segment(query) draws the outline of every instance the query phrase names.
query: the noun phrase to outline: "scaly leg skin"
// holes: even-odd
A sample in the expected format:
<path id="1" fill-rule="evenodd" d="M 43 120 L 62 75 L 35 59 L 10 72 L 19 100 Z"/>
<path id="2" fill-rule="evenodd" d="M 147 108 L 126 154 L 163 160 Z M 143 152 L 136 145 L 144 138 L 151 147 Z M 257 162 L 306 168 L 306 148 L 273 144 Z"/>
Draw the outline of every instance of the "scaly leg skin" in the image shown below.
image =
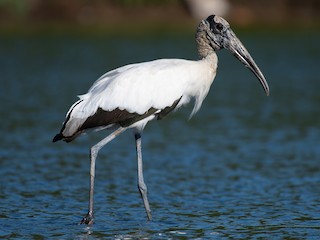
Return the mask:
<path id="1" fill-rule="evenodd" d="M 127 129 L 125 128 L 120 127 L 112 133 L 92 147 L 90 153 L 90 158 L 91 162 L 90 167 L 90 181 L 89 202 L 89 210 L 86 216 L 81 220 L 80 224 L 85 224 L 89 225 L 93 224 L 94 217 L 93 216 L 93 210 L 94 198 L 93 200 L 94 192 L 94 188 L 95 168 L 95 164 L 98 153 L 100 149 L 112 140 L 121 133 L 125 131 Z"/>
<path id="2" fill-rule="evenodd" d="M 143 172 L 142 156 L 141 145 L 141 137 L 140 133 L 136 133 L 135 135 L 136 145 L 137 156 L 138 166 L 138 186 L 144 205 L 148 219 L 148 220 L 152 220 L 151 211 L 149 204 L 149 202 L 147 196 L 147 187 L 144 181 Z"/>

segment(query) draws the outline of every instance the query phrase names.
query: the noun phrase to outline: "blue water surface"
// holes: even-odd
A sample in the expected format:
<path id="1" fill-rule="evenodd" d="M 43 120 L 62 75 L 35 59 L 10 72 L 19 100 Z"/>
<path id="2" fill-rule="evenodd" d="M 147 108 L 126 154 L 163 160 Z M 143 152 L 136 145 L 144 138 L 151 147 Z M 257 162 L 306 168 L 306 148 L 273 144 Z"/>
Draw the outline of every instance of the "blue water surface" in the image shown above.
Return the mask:
<path id="1" fill-rule="evenodd" d="M 52 137 L 59 131 L 66 112 L 72 103 L 77 99 L 76 95 L 85 93 L 95 79 L 107 71 L 126 64 L 161 58 L 184 58 L 193 59 L 197 57 L 192 34 L 155 37 L 115 37 L 100 35 L 91 36 L 66 34 L 7 36 L 0 39 L 1 100 L 0 203 L 0 237 L 14 239 L 243 239 L 318 239 L 320 231 L 320 122 L 319 33 L 268 33 L 244 33 L 238 34 L 266 76 L 271 89 L 270 96 L 266 97 L 258 81 L 253 74 L 226 51 L 219 52 L 219 67 L 217 76 L 209 94 L 201 109 L 193 119 L 187 120 L 193 106 L 186 107 L 162 120 L 150 123 L 142 134 L 145 180 L 148 187 L 153 220 L 147 221 L 142 202 L 136 184 L 136 155 L 133 135 L 129 130 L 100 151 L 97 162 L 95 198 L 95 224 L 90 227 L 78 224 L 87 211 L 89 178 L 89 147 L 109 133 L 104 131 L 84 136 L 71 143 L 51 143 Z"/>

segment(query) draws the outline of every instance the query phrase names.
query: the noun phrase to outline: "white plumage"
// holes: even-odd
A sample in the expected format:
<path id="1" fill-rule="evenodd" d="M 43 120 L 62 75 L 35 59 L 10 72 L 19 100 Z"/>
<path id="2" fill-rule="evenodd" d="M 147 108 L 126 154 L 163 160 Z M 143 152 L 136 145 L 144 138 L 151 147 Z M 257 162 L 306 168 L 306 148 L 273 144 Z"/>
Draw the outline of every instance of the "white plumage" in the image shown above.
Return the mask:
<path id="1" fill-rule="evenodd" d="M 263 75 L 248 52 L 230 28 L 229 24 L 222 18 L 212 15 L 200 23 L 197 29 L 196 38 L 200 60 L 196 61 L 179 59 L 163 59 L 128 65 L 108 72 L 99 78 L 92 86 L 86 94 L 79 96 L 79 100 L 73 104 L 67 114 L 66 119 L 60 132 L 54 137 L 53 141 L 64 140 L 69 142 L 87 130 L 93 129 L 116 128 L 114 132 L 91 148 L 90 193 L 88 213 L 81 223 L 89 224 L 93 222 L 93 194 L 96 157 L 100 149 L 119 134 L 129 128 L 134 128 L 136 143 L 138 163 L 138 185 L 144 204 L 148 219 L 151 219 L 151 212 L 147 196 L 147 189 L 143 179 L 141 145 L 141 133 L 147 122 L 156 119 L 160 119 L 176 109 L 188 103 L 192 99 L 196 100 L 191 116 L 197 112 L 208 92 L 216 74 L 217 64 L 217 58 L 216 51 L 222 48 L 228 49 L 257 76 L 268 95 L 269 91 L 268 85 Z"/>
<path id="2" fill-rule="evenodd" d="M 216 54 L 213 54 L 199 61 L 195 61 L 178 59 L 161 59 L 143 63 L 133 64 L 118 68 L 107 73 L 100 77 L 93 85 L 86 94 L 79 96 L 80 100 L 73 105 L 68 112 L 66 116 L 70 115 L 65 128 L 62 134 L 66 137 L 74 135 L 78 129 L 85 121 L 89 117 L 95 114 L 98 108 L 107 111 L 111 111 L 117 108 L 121 110 L 125 110 L 131 113 L 135 113 L 142 115 L 150 109 L 154 108 L 160 111 L 167 107 L 172 105 L 176 100 L 182 97 L 177 106 L 176 109 L 183 105 L 187 104 L 191 98 L 195 98 L 195 104 L 192 115 L 198 111 L 206 95 L 215 76 L 217 66 L 212 66 L 217 64 Z M 140 130 L 144 124 L 142 121 Z"/>

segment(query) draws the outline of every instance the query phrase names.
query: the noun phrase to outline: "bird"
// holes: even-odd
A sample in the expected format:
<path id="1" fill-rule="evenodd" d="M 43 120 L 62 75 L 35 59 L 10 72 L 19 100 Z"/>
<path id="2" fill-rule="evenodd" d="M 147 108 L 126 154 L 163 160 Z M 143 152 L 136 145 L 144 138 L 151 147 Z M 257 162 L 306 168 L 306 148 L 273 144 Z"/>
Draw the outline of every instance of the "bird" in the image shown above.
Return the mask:
<path id="1" fill-rule="evenodd" d="M 67 113 L 60 132 L 53 138 L 53 142 L 61 140 L 69 143 L 79 136 L 90 131 L 110 130 L 109 135 L 91 147 L 90 152 L 90 175 L 89 204 L 87 213 L 80 223 L 90 225 L 94 223 L 94 186 L 96 158 L 100 149 L 126 130 L 131 129 L 135 139 L 137 162 L 137 184 L 144 206 L 148 220 L 152 219 L 150 206 L 147 195 L 147 187 L 144 180 L 143 169 L 141 135 L 146 125 L 149 121 L 161 119 L 193 100 L 194 106 L 190 118 L 199 110 L 205 98 L 216 75 L 218 60 L 216 52 L 221 49 L 227 49 L 258 78 L 266 94 L 269 95 L 269 86 L 263 74 L 247 50 L 233 31 L 225 19 L 216 15 L 210 15 L 199 23 L 196 29 L 195 37 L 199 58 L 195 60 L 177 59 L 159 59 L 145 62 L 126 65 L 107 72 L 95 81 L 87 93 L 79 96 L 79 100 L 72 105 Z"/>

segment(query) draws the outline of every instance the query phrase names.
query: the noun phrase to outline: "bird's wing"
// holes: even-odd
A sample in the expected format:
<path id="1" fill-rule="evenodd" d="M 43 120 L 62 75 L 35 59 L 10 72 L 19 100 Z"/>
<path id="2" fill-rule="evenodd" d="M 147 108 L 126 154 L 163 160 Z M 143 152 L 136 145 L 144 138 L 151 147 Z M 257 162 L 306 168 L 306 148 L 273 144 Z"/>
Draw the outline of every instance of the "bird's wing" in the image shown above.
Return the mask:
<path id="1" fill-rule="evenodd" d="M 93 115 L 99 107 L 106 111 L 111 111 L 117 108 L 123 110 L 133 113 L 143 114 L 151 108 L 153 108 L 161 110 L 173 104 L 178 99 L 182 97 L 180 106 L 190 100 L 186 90 L 190 87 L 190 78 L 192 78 L 190 67 L 192 66 L 193 61 L 174 59 L 162 59 L 143 63 L 128 65 L 114 70 L 107 73 L 97 80 L 89 90 L 87 94 L 79 96 L 83 103 L 78 106 L 78 114 L 86 117 Z"/>
<path id="2" fill-rule="evenodd" d="M 92 128 L 112 125 L 115 123 L 133 123 L 138 119 L 142 119 L 157 113 L 167 114 L 168 109 L 177 108 L 189 102 L 190 98 L 195 97 L 196 101 L 194 112 L 200 107 L 202 100 L 197 101 L 197 97 L 205 94 L 193 92 L 200 87 L 194 86 L 199 83 L 198 78 L 203 76 L 199 71 L 198 64 L 194 61 L 175 59 L 164 59 L 148 62 L 129 65 L 111 71 L 105 74 L 95 82 L 86 94 L 79 96 L 79 100 L 73 104 L 67 114 L 66 119 L 60 132 L 54 140 L 64 139 L 70 141 L 87 128 Z"/>

